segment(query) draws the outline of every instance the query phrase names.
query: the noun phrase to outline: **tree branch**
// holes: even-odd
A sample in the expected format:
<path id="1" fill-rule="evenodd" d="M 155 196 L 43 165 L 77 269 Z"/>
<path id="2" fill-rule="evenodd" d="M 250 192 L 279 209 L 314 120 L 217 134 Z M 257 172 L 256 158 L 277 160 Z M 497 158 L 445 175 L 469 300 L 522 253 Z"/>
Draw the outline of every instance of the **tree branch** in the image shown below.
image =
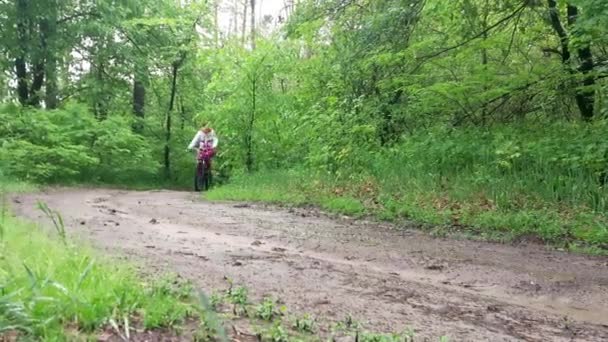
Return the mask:
<path id="1" fill-rule="evenodd" d="M 562 52 L 559 50 L 555 48 L 546 47 L 541 49 L 544 53 L 551 54 L 549 53 L 560 55 L 558 56 L 563 56 Z"/>
<path id="2" fill-rule="evenodd" d="M 507 51 L 502 62 L 503 66 L 505 64 L 508 57 L 511 53 L 512 49 L 515 39 L 516 33 L 519 27 L 519 23 L 520 23 L 523 12 L 522 10 L 518 15 L 512 32 L 511 35 L 509 46 Z"/>
<path id="3" fill-rule="evenodd" d="M 91 12 L 82 12 L 76 13 L 72 15 L 61 18 L 57 20 L 57 24 L 62 24 L 77 18 L 89 17 L 101 18 L 101 16 L 97 13 L 93 11 L 89 11 Z"/>
<path id="4" fill-rule="evenodd" d="M 559 15 L 559 11 L 557 8 L 557 4 L 556 0 L 548 0 L 549 12 L 549 16 L 551 25 L 558 35 L 561 45 L 562 52 L 561 54 L 563 63 L 567 63 L 570 59 L 569 42 L 568 35 L 564 27 L 561 22 Z"/>
<path id="5" fill-rule="evenodd" d="M 521 12 L 526 9 L 528 3 L 524 3 L 514 11 L 514 12 L 498 21 L 492 25 L 488 27 L 474 36 L 468 39 L 457 44 L 451 46 L 439 51 L 417 58 L 420 60 L 426 60 L 434 58 L 453 50 L 457 49 L 466 45 L 473 41 L 481 38 L 488 34 L 488 33 L 504 23 L 520 15 L 520 11 Z"/>

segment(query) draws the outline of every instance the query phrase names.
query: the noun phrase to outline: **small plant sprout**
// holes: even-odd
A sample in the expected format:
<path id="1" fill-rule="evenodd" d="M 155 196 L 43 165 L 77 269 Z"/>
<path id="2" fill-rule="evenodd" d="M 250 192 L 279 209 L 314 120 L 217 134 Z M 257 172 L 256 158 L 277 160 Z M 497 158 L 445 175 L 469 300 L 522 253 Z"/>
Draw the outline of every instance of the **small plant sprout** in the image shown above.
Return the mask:
<path id="1" fill-rule="evenodd" d="M 289 336 L 286 331 L 278 320 L 270 329 L 268 333 L 270 341 L 275 342 L 289 342 Z"/>
<path id="2" fill-rule="evenodd" d="M 360 327 L 360 325 L 350 314 L 345 318 L 344 323 L 345 327 L 348 329 L 359 329 Z"/>
<path id="3" fill-rule="evenodd" d="M 217 311 L 219 307 L 223 304 L 224 298 L 221 294 L 215 293 L 213 293 L 210 297 L 209 302 L 210 300 L 210 306 L 212 309 Z"/>
<path id="4" fill-rule="evenodd" d="M 270 298 L 265 298 L 262 302 L 257 308 L 256 312 L 256 316 L 261 319 L 267 321 L 271 321 L 275 318 L 283 314 L 286 309 L 285 307 L 277 308 L 275 299 Z"/>
<path id="5" fill-rule="evenodd" d="M 296 318 L 294 325 L 294 328 L 298 331 L 302 333 L 310 333 L 310 334 L 314 333 L 315 325 L 315 319 L 311 316 L 308 314 L 306 314 L 301 317 Z"/>
<path id="6" fill-rule="evenodd" d="M 248 311 L 247 312 L 248 298 L 248 291 L 246 287 L 240 286 L 236 288 L 233 288 L 231 283 L 231 287 L 227 290 L 226 297 L 229 303 L 233 304 L 233 314 L 237 316 L 246 315 Z"/>

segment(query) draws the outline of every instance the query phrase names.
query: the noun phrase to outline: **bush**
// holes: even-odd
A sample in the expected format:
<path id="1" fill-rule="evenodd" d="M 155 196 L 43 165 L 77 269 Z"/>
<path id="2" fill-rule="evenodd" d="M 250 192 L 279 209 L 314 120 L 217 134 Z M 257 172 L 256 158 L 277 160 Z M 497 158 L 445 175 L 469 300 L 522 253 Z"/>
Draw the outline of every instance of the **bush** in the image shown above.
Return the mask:
<path id="1" fill-rule="evenodd" d="M 81 105 L 69 104 L 65 108 L 49 111 L 30 109 L 25 109 L 9 106 L 0 109 L 0 120 L 3 124 L 0 128 L 0 164 L 7 175 L 30 181 L 43 183 L 77 181 L 92 182 L 96 181 L 107 182 L 123 182 L 149 180 L 155 177 L 159 169 L 159 164 L 152 154 L 153 143 L 148 142 L 145 137 L 132 132 L 132 122 L 124 116 L 113 116 L 103 121 L 95 120 L 92 114 Z"/>

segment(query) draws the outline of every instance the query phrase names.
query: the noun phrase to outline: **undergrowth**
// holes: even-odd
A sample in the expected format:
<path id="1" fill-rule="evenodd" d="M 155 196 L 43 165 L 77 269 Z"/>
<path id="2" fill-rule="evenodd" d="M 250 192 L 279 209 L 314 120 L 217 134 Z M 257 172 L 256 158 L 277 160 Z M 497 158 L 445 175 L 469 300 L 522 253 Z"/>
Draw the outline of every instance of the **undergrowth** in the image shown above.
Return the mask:
<path id="1" fill-rule="evenodd" d="M 177 330 L 190 319 L 203 319 L 205 313 L 191 285 L 174 277 L 166 277 L 151 281 L 143 281 L 130 265 L 115 262 L 100 256 L 80 243 L 76 244 L 66 235 L 61 216 L 42 204 L 41 209 L 54 221 L 55 231 L 49 232 L 11 216 L 4 206 L 0 223 L 0 339 L 10 336 L 36 340 L 65 341 L 97 336 L 105 330 L 123 338 L 143 329 L 166 329 Z M 23 189 L 22 186 L 4 184 L 3 189 Z M 5 199 L 5 192 L 0 192 L 1 197 Z"/>
<path id="2" fill-rule="evenodd" d="M 606 122 L 586 126 L 557 124 L 549 129 L 543 126 L 498 126 L 481 133 L 478 129 L 430 130 L 409 136 L 403 143 L 392 148 L 371 152 L 362 149 L 358 155 L 357 162 L 330 172 L 313 164 L 300 166 L 290 170 L 261 171 L 251 174 L 242 174 L 233 178 L 230 184 L 213 190 L 207 194 L 207 199 L 260 201 L 298 205 L 315 205 L 331 212 L 354 216 L 371 215 L 381 220 L 394 221 L 407 220 L 431 224 L 436 234 L 458 233 L 472 238 L 504 241 L 537 240 L 562 248 L 601 254 L 608 252 L 608 192 L 605 171 L 608 166 L 608 147 L 603 138 Z"/>

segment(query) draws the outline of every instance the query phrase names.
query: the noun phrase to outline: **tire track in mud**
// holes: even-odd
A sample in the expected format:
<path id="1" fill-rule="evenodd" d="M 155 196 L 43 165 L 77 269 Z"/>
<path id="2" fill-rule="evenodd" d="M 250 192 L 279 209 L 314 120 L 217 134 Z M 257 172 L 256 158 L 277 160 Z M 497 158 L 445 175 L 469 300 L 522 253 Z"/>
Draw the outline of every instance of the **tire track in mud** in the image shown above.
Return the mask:
<path id="1" fill-rule="evenodd" d="M 258 297 L 269 295 L 279 298 L 291 311 L 314 314 L 330 321 L 338 321 L 349 315 L 363 323 L 366 328 L 386 332 L 414 328 L 417 336 L 435 339 L 444 334 L 456 341 L 608 341 L 608 258 L 579 256 L 549 251 L 537 246 L 510 246 L 487 243 L 433 238 L 405 227 L 397 230 L 389 225 L 346 219 L 331 219 L 311 210 L 285 210 L 245 204 L 211 203 L 199 200 L 191 193 L 167 191 L 148 191 L 144 192 L 92 189 L 59 189 L 35 194 L 19 195 L 13 206 L 19 215 L 43 222 L 44 218 L 35 208 L 36 201 L 41 200 L 63 215 L 69 232 L 88 240 L 96 247 L 113 254 L 124 255 L 143 262 L 149 270 L 177 272 L 207 290 L 225 288 L 225 276 L 246 286 Z"/>

